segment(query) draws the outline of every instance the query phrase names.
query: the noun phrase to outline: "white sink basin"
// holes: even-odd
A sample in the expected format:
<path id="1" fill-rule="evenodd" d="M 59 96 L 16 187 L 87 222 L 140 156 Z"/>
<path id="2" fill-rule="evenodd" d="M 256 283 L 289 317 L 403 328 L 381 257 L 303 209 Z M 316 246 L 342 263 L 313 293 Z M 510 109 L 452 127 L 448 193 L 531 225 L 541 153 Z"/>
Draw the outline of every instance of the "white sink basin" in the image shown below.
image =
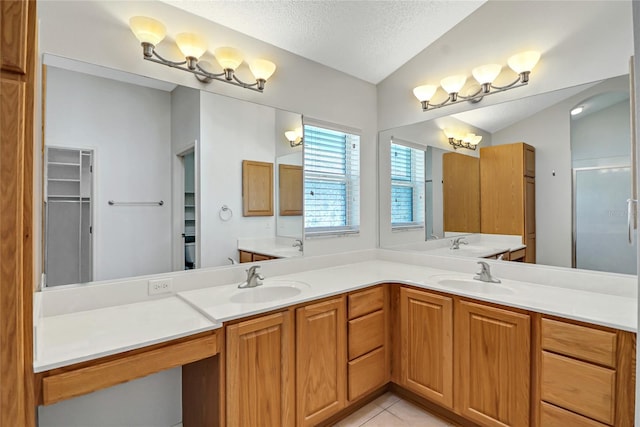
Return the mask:
<path id="1" fill-rule="evenodd" d="M 270 302 L 289 299 L 298 295 L 304 291 L 310 289 L 310 286 L 305 282 L 290 280 L 265 280 L 263 285 L 251 288 L 240 289 L 230 297 L 230 301 L 234 303 L 245 303 L 254 304 Z"/>
<path id="2" fill-rule="evenodd" d="M 501 295 L 507 295 L 515 293 L 513 289 L 500 283 L 493 283 L 483 282 L 466 276 L 458 275 L 437 275 L 429 277 L 431 281 L 440 286 L 455 290 L 468 291 L 482 294 Z"/>

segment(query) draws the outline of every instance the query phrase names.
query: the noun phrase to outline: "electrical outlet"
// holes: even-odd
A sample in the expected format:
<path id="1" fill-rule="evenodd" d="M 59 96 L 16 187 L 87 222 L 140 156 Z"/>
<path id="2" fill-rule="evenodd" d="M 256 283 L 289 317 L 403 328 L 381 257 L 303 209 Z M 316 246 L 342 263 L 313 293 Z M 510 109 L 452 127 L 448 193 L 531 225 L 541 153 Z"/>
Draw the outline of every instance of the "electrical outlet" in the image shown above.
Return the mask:
<path id="1" fill-rule="evenodd" d="M 163 279 L 149 280 L 148 283 L 148 295 L 153 295 L 164 294 L 173 292 L 173 286 L 171 278 L 167 278 Z"/>

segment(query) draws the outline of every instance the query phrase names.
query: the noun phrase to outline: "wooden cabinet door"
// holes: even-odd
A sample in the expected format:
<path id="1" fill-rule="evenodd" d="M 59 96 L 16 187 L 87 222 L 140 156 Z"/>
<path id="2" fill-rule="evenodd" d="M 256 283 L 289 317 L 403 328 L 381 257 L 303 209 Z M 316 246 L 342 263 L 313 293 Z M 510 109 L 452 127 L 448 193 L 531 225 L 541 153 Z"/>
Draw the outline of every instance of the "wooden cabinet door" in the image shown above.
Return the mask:
<path id="1" fill-rule="evenodd" d="M 535 200 L 535 179 L 530 177 L 524 177 L 525 197 L 524 196 L 525 210 L 525 237 L 524 242 L 527 246 L 525 261 L 529 263 L 536 263 L 536 251 L 535 247 L 536 229 Z"/>
<path id="2" fill-rule="evenodd" d="M 296 374 L 297 426 L 313 426 L 344 408 L 346 403 L 346 381 L 347 373 L 345 297 L 341 297 L 300 308 L 296 310 Z"/>
<path id="3" fill-rule="evenodd" d="M 0 4 L 0 33 L 0 69 L 6 71 L 25 75 L 27 71 L 28 43 L 27 31 L 29 12 L 34 13 L 34 10 L 29 11 L 29 2 L 20 0 L 3 0 Z"/>
<path id="4" fill-rule="evenodd" d="M 300 216 L 303 212 L 303 170 L 302 166 L 280 164 L 278 172 L 279 198 L 279 214 L 282 216 Z"/>
<path id="5" fill-rule="evenodd" d="M 243 216 L 273 216 L 273 163 L 244 160 L 242 163 L 243 189 L 242 193 L 243 203 Z"/>
<path id="6" fill-rule="evenodd" d="M 530 392 L 530 319 L 528 315 L 461 300 L 456 306 L 456 348 L 458 364 L 456 382 L 458 393 L 456 400 L 457 409 L 465 417 L 486 427 L 525 427 L 529 425 Z"/>
<path id="7" fill-rule="evenodd" d="M 449 408 L 453 408 L 453 303 L 451 298 L 422 291 L 402 288 L 400 293 L 401 315 L 401 385 L 423 397 Z"/>
<path id="8" fill-rule="evenodd" d="M 443 207 L 444 231 L 457 232 L 469 232 L 476 233 L 480 232 L 480 163 L 479 158 L 457 153 L 445 153 L 442 158 L 443 178 Z"/>
<path id="9" fill-rule="evenodd" d="M 295 426 L 294 392 L 294 346 L 290 312 L 282 312 L 227 326 L 227 345 L 226 354 L 227 368 L 226 387 L 227 391 L 226 402 L 226 417 L 228 426 L 265 427 Z"/>

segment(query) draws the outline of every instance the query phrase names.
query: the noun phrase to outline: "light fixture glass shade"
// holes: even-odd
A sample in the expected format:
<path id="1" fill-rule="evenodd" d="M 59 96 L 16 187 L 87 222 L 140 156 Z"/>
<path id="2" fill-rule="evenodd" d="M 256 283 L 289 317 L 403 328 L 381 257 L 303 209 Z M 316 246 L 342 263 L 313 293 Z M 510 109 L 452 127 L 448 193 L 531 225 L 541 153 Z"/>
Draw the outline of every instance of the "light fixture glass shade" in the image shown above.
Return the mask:
<path id="1" fill-rule="evenodd" d="M 235 70 L 243 61 L 243 56 L 241 52 L 234 48 L 228 47 L 220 47 L 214 50 L 214 55 L 220 66 L 224 69 L 228 69 Z"/>
<path id="2" fill-rule="evenodd" d="M 424 85 L 416 87 L 412 90 L 417 99 L 422 102 L 424 101 L 428 101 L 432 98 L 436 91 L 438 87 L 434 85 Z"/>
<path id="3" fill-rule="evenodd" d="M 498 64 L 487 64 L 475 68 L 471 71 L 473 76 L 479 84 L 491 83 L 495 80 L 500 73 L 502 66 Z"/>
<path id="4" fill-rule="evenodd" d="M 183 54 L 186 58 L 191 57 L 198 59 L 202 56 L 207 49 L 207 44 L 204 38 L 192 33 L 181 33 L 176 36 L 176 43 Z"/>
<path id="5" fill-rule="evenodd" d="M 288 141 L 296 141 L 298 137 L 298 133 L 295 130 L 285 131 L 285 136 Z"/>
<path id="6" fill-rule="evenodd" d="M 573 117 L 574 116 L 578 115 L 582 113 L 585 107 L 579 106 L 570 111 L 570 113 Z"/>
<path id="7" fill-rule="evenodd" d="M 481 141 L 482 140 L 482 136 L 480 135 L 475 135 L 467 142 L 471 145 L 474 146 L 478 145 Z"/>
<path id="8" fill-rule="evenodd" d="M 441 85 L 445 92 L 449 94 L 453 93 L 457 93 L 461 90 L 464 85 L 466 81 L 466 76 L 462 75 L 456 75 L 450 76 L 445 78 L 441 80 Z"/>
<path id="9" fill-rule="evenodd" d="M 251 71 L 256 79 L 257 80 L 261 79 L 266 81 L 272 76 L 276 69 L 276 65 L 272 62 L 262 59 L 257 59 L 252 61 L 249 65 Z"/>
<path id="10" fill-rule="evenodd" d="M 154 19 L 142 16 L 135 16 L 130 18 L 129 24 L 132 31 L 138 40 L 142 43 L 148 43 L 155 46 L 163 40 L 166 34 L 166 28 L 162 23 Z"/>
<path id="11" fill-rule="evenodd" d="M 476 135 L 472 133 L 467 133 L 462 139 L 462 141 L 466 143 L 470 143 L 474 140 Z"/>
<path id="12" fill-rule="evenodd" d="M 508 60 L 508 64 L 511 69 L 517 73 L 520 74 L 524 72 L 530 72 L 538 62 L 540 58 L 540 52 L 534 51 L 527 51 L 511 56 Z"/>

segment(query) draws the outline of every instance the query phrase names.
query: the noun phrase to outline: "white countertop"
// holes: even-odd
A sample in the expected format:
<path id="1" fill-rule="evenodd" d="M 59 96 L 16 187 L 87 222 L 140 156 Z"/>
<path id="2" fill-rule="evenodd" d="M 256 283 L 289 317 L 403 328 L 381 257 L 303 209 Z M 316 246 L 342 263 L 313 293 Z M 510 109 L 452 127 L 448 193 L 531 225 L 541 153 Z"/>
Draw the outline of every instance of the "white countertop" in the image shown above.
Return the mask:
<path id="1" fill-rule="evenodd" d="M 221 327 L 221 325 L 211 321 L 176 296 L 171 297 L 55 316 L 41 318 L 36 326 L 36 342 L 34 372 L 40 372 L 106 356 L 191 335 Z"/>
<path id="2" fill-rule="evenodd" d="M 512 252 L 517 250 L 526 248 L 526 245 L 521 244 L 513 247 L 495 246 L 481 246 L 468 244 L 470 245 L 460 245 L 459 249 L 451 249 L 447 247 L 425 250 L 422 253 L 433 255 L 440 255 L 460 257 L 485 258 L 494 256 L 502 253 L 511 251 Z"/>
<path id="3" fill-rule="evenodd" d="M 473 280 L 468 289 L 454 288 L 437 284 L 438 278 L 430 278 L 435 275 L 445 275 L 440 278 L 467 278 L 471 279 L 473 275 L 402 263 L 377 260 L 274 277 L 265 281 L 267 285 L 276 285 L 285 281 L 298 281 L 309 285 L 308 289 L 304 289 L 299 295 L 272 303 L 233 303 L 230 298 L 240 292 L 251 292 L 253 289 L 238 289 L 236 284 L 182 292 L 177 295 L 208 316 L 212 321 L 223 322 L 357 289 L 379 283 L 398 282 L 468 297 L 480 300 L 610 327 L 635 332 L 637 323 L 636 299 L 628 297 L 543 285 L 512 280 L 504 280 L 498 288 L 507 289 L 507 293 L 496 294 L 484 292 L 480 289 L 484 283 L 477 281 L 478 287 L 473 288 Z"/>

